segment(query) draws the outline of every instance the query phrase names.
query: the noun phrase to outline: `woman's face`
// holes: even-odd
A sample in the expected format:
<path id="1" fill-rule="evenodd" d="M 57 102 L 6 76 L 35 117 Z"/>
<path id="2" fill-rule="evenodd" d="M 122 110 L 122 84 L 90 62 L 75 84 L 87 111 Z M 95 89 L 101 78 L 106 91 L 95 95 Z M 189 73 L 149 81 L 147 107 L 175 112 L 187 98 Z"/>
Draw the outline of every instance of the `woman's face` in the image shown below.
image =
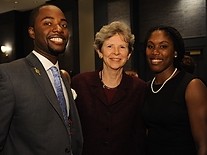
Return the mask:
<path id="1" fill-rule="evenodd" d="M 123 36 L 118 34 L 115 34 L 115 35 L 104 41 L 103 45 L 101 49 L 101 51 L 98 51 L 99 57 L 103 58 L 103 67 L 108 68 L 115 70 L 117 70 L 121 68 L 125 65 L 127 61 L 130 57 L 131 54 L 129 53 L 128 44 L 129 43 L 125 42 Z"/>
<path id="2" fill-rule="evenodd" d="M 166 35 L 165 31 L 159 30 L 153 31 L 147 42 L 146 53 L 146 55 L 149 66 L 153 72 L 158 73 L 165 71 L 165 70 L 173 67 L 173 63 L 175 54 L 174 46 L 172 41 L 170 37 L 167 35 Z"/>

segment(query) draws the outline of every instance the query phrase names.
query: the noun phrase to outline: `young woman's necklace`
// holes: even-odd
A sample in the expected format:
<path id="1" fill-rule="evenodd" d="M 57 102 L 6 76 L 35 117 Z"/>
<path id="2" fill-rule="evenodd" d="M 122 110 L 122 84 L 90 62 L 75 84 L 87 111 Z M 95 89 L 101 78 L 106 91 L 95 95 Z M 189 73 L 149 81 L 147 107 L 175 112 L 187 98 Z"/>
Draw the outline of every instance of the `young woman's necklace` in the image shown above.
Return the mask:
<path id="1" fill-rule="evenodd" d="M 169 81 L 175 74 L 177 70 L 177 69 L 176 67 L 174 71 L 170 76 L 170 77 L 165 80 L 161 86 L 157 91 L 154 91 L 153 86 L 155 80 L 155 76 L 153 79 L 151 83 L 151 89 L 153 93 L 157 93 L 163 88 L 167 81 Z"/>

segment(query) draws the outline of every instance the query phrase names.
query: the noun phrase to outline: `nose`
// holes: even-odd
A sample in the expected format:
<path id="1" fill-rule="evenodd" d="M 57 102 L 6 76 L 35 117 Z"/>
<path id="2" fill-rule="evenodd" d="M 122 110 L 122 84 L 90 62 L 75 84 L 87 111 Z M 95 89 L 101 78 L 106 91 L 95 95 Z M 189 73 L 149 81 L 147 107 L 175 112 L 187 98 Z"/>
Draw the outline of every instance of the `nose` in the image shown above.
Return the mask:
<path id="1" fill-rule="evenodd" d="M 62 32 L 63 31 L 62 27 L 58 24 L 57 24 L 53 27 L 53 31 L 56 32 Z"/>
<path id="2" fill-rule="evenodd" d="M 160 54 L 159 49 L 159 47 L 154 47 L 152 50 L 152 54 L 157 55 L 159 55 Z"/>
<path id="3" fill-rule="evenodd" d="M 114 54 L 117 55 L 120 53 L 119 50 L 119 48 L 114 48 Z"/>

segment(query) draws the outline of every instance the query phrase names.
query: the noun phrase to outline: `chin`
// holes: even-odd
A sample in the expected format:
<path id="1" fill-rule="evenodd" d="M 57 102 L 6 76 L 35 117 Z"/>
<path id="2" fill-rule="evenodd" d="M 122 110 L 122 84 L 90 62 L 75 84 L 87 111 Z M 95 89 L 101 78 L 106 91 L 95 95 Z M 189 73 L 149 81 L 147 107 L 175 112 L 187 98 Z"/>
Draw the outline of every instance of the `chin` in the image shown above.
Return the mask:
<path id="1" fill-rule="evenodd" d="M 49 49 L 50 51 L 53 55 L 57 55 L 61 54 L 65 52 L 65 48 L 51 48 Z"/>
<path id="2" fill-rule="evenodd" d="M 161 69 L 158 67 L 153 66 L 153 68 L 151 65 L 150 69 L 153 73 L 157 73 L 161 72 Z"/>

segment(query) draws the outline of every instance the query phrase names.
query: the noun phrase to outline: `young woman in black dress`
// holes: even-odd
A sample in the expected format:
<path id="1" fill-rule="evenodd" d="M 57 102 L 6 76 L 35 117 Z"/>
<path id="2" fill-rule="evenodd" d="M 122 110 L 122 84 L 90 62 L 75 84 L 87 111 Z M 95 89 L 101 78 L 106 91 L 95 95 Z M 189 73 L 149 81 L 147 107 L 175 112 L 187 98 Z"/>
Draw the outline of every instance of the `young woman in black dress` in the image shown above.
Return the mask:
<path id="1" fill-rule="evenodd" d="M 159 26 L 151 29 L 147 35 L 145 44 L 147 61 L 151 70 L 154 74 L 154 78 L 150 81 L 145 104 L 143 110 L 144 118 L 148 129 L 147 133 L 148 141 L 148 155 L 207 155 L 207 89 L 203 82 L 199 78 L 192 75 L 183 70 L 181 66 L 181 62 L 185 52 L 184 42 L 179 32 L 175 28 L 168 26 Z"/>

